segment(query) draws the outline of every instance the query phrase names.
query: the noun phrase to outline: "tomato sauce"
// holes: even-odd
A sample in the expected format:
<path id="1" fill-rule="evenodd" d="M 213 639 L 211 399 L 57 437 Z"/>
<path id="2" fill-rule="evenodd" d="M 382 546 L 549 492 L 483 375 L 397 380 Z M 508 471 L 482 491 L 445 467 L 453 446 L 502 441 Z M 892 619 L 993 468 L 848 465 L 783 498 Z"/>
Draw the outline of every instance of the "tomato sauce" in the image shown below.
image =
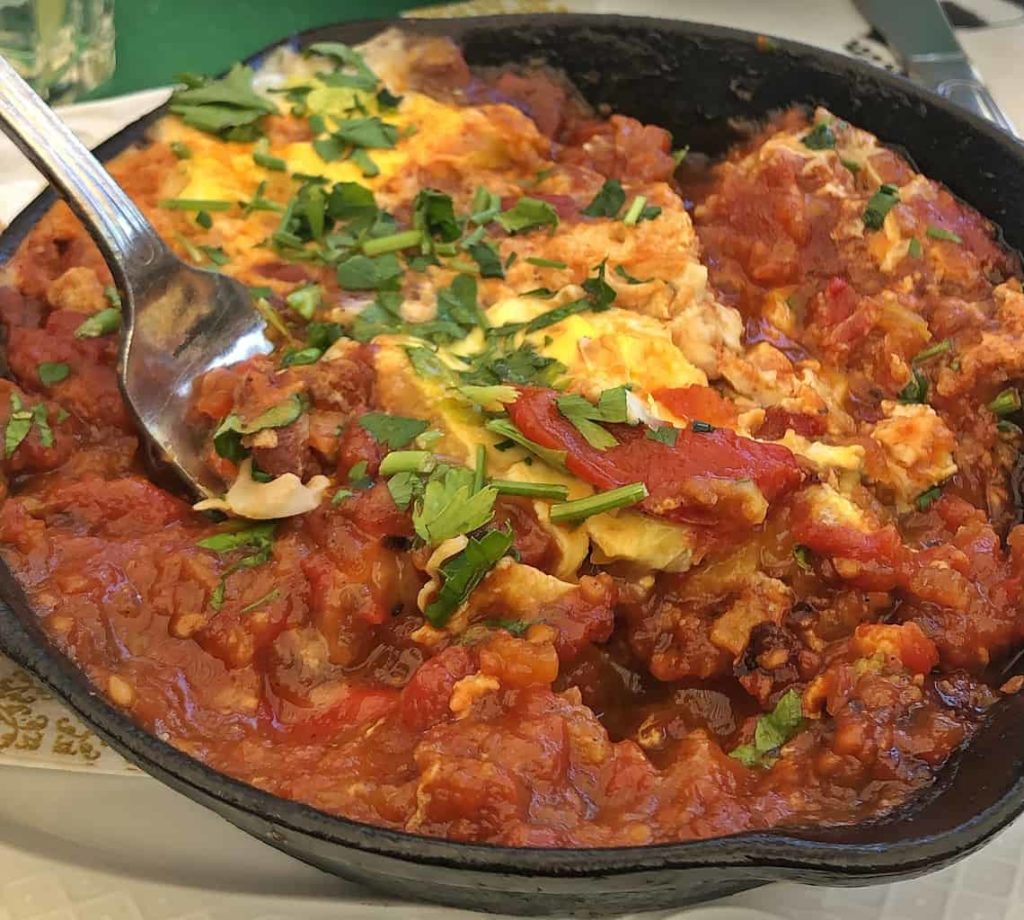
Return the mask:
<path id="1" fill-rule="evenodd" d="M 1005 484 L 1010 447 L 981 407 L 996 388 L 1021 378 L 1008 357 L 997 374 L 982 358 L 1010 322 L 989 277 L 1017 272 L 978 215 L 940 189 L 928 204 L 903 202 L 896 215 L 918 234 L 923 221 L 955 229 L 963 248 L 938 239 L 922 264 L 884 270 L 866 254 L 872 240 L 836 231 L 850 216 L 842 194 L 867 198 L 867 170 L 810 172 L 788 154 L 744 160 L 805 116 L 789 114 L 693 181 L 695 223 L 713 294 L 745 316 L 746 342 L 842 375 L 848 382 L 844 446 L 857 445 L 905 384 L 916 353 L 928 342 L 954 339 L 964 376 L 954 380 L 948 364 L 920 364 L 938 411 L 958 440 L 958 471 L 940 496 L 901 509 L 857 485 L 857 516 L 819 500 L 829 474 L 777 441 L 826 436 L 828 411 L 779 402 L 735 430 L 759 406 L 736 392 L 741 377 L 662 388 L 652 395 L 684 424 L 671 443 L 630 424 L 609 424 L 617 446 L 597 450 L 557 408 L 555 389 L 518 385 L 507 415 L 527 439 L 564 455 L 569 473 L 600 491 L 642 481 L 649 496 L 632 511 L 671 526 L 703 549 L 699 566 L 638 574 L 627 566 L 586 561 L 566 589 L 553 576 L 565 553 L 530 500 L 503 495 L 494 522 L 512 535 L 516 563 L 536 571 L 528 590 L 501 580 L 502 566 L 471 595 L 462 632 L 430 631 L 419 595 L 435 574 L 407 508 L 398 506 L 378 470 L 386 452 L 358 419 L 381 406 L 372 345 L 344 341 L 331 360 L 279 369 L 279 354 L 208 374 L 195 395 L 196 424 L 210 430 L 230 412 L 248 422 L 299 393 L 308 412 L 252 451 L 264 474 L 327 475 L 351 494 L 251 532 L 211 519 L 147 480 L 115 379 L 116 337 L 81 338 L 75 331 L 110 277 L 82 229 L 60 205 L 42 220 L 15 256 L 0 302 L 12 380 L 0 382 L 0 422 L 9 440 L 22 417 L 43 418 L 1 460 L 0 547 L 56 647 L 143 727 L 210 766 L 275 794 L 370 824 L 452 839 L 537 847 L 644 845 L 805 823 L 849 823 L 873 818 L 907 802 L 970 736 L 999 691 L 992 677 L 1024 639 L 1024 541 Z M 475 79 L 457 53 L 423 51 L 418 85 L 438 95 L 514 104 L 535 119 L 562 165 L 629 182 L 672 183 L 675 169 L 668 132 L 620 115 L 600 120 L 549 74 Z M 160 142 L 120 157 L 114 171 L 131 195 L 153 216 L 172 153 Z M 307 279 L 305 267 L 265 260 L 245 281 Z M 894 153 L 872 154 L 876 174 L 904 183 L 913 174 Z M 587 200 L 537 194 L 564 216 L 577 216 Z M 765 746 L 766 716 L 785 737 Z M 283 115 L 272 131 L 303 138 Z M 210 451 L 225 474 L 238 466 Z"/>

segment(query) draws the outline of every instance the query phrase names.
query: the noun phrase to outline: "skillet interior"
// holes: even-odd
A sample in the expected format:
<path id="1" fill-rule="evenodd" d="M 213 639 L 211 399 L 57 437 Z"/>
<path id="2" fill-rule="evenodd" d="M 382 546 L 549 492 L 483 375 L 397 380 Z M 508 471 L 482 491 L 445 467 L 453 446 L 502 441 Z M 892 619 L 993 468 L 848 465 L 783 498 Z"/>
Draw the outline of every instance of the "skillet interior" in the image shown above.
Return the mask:
<path id="1" fill-rule="evenodd" d="M 680 905 L 719 896 L 773 879 L 847 885 L 898 879 L 936 869 L 980 845 L 1024 809 L 1024 701 L 1013 696 L 998 703 L 968 749 L 944 770 L 939 782 L 897 816 L 868 825 L 757 834 L 640 848 L 589 850 L 533 850 L 465 844 L 385 830 L 326 815 L 298 803 L 283 800 L 216 773 L 146 733 L 101 699 L 71 663 L 51 649 L 7 567 L 0 565 L 0 592 L 14 610 L 0 612 L 0 646 L 59 693 L 119 751 L 154 775 L 268 843 L 330 871 L 404 895 L 471 907 L 525 913 L 573 910 L 601 913 Z M 911 151 L 918 166 L 1002 226 L 1008 242 L 1019 249 L 1024 238 L 1024 148 L 986 123 L 905 83 L 840 56 L 782 41 L 760 42 L 753 35 L 708 26 L 628 17 L 559 15 L 403 22 L 407 31 L 451 35 L 459 41 L 471 66 L 542 61 L 563 69 L 590 101 L 668 127 L 678 140 L 706 153 L 720 152 L 737 136 L 728 119 L 752 119 L 792 103 L 824 104 L 840 116 Z M 299 44 L 328 40 L 359 43 L 392 23 L 379 20 L 321 28 L 299 36 Z M 0 260 L 7 260 L 53 199 L 47 192 L 18 217 L 0 239 Z M 160 110 L 134 124 L 98 149 L 104 159 L 140 141 Z"/>

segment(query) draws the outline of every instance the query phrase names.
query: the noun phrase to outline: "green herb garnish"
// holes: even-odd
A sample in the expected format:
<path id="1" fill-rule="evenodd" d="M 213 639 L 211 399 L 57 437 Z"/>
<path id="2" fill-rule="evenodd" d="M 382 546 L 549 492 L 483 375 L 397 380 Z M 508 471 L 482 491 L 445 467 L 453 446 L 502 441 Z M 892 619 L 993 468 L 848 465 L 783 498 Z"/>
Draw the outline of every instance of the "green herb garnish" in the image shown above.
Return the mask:
<path id="1" fill-rule="evenodd" d="M 592 200 L 580 213 L 590 217 L 598 217 L 617 218 L 625 202 L 625 193 L 619 179 L 607 179 L 603 184 L 600 190 Z"/>
<path id="2" fill-rule="evenodd" d="M 519 199 L 513 207 L 497 215 L 496 220 L 508 233 L 515 235 L 537 228 L 547 226 L 553 228 L 557 227 L 559 222 L 557 211 L 547 202 L 527 196 Z"/>
<path id="3" fill-rule="evenodd" d="M 365 430 L 379 443 L 383 444 L 393 451 L 403 448 L 429 427 L 429 421 L 377 412 L 370 412 L 361 416 L 358 423 Z"/>
<path id="4" fill-rule="evenodd" d="M 954 232 L 937 226 L 929 225 L 926 230 L 926 234 L 933 239 L 947 241 L 959 244 L 963 242 L 962 238 Z"/>
<path id="5" fill-rule="evenodd" d="M 779 748 L 796 735 L 803 725 L 802 701 L 799 692 L 790 688 L 778 701 L 772 712 L 759 717 L 756 724 L 753 744 L 740 745 L 729 754 L 748 767 L 769 767 L 775 762 Z"/>
<path id="6" fill-rule="evenodd" d="M 828 123 L 824 122 L 819 122 L 812 129 L 812 130 L 801 139 L 803 144 L 808 148 L 813 150 L 834 149 L 836 145 L 836 140 L 835 135 Z"/>
<path id="7" fill-rule="evenodd" d="M 649 493 L 644 483 L 638 482 L 598 493 L 588 497 L 553 505 L 550 510 L 550 519 L 552 523 L 574 523 L 585 519 L 594 515 L 633 505 L 647 498 Z"/>
<path id="8" fill-rule="evenodd" d="M 882 184 L 869 200 L 862 215 L 863 222 L 868 229 L 877 231 L 881 228 L 888 213 L 899 201 L 899 192 L 896 187 L 886 184 Z"/>
<path id="9" fill-rule="evenodd" d="M 75 338 L 96 338 L 117 332 L 121 323 L 121 314 L 119 308 L 109 307 L 91 315 L 78 326 L 74 334 Z"/>
<path id="10" fill-rule="evenodd" d="M 1007 415 L 1020 411 L 1022 407 L 1022 400 L 1020 392 L 1015 388 L 1007 388 L 999 393 L 988 405 L 988 409 L 998 416 Z"/>
<path id="11" fill-rule="evenodd" d="M 70 367 L 67 363 L 61 362 L 42 362 L 37 367 L 37 374 L 41 383 L 45 386 L 50 387 L 68 378 L 70 374 Z"/>
<path id="12" fill-rule="evenodd" d="M 513 534 L 506 530 L 490 530 L 478 538 L 472 536 L 463 550 L 443 563 L 440 570 L 443 581 L 437 596 L 427 606 L 424 612 L 426 619 L 437 628 L 443 627 L 455 612 L 498 561 L 508 553 L 513 543 Z"/>
<path id="13" fill-rule="evenodd" d="M 181 117 L 185 123 L 202 131 L 216 134 L 228 140 L 253 140 L 259 133 L 258 123 L 264 115 L 278 112 L 276 106 L 252 88 L 254 72 L 245 65 L 235 64 L 223 79 L 188 78 L 189 87 L 174 92 L 169 103 L 169 111 Z"/>

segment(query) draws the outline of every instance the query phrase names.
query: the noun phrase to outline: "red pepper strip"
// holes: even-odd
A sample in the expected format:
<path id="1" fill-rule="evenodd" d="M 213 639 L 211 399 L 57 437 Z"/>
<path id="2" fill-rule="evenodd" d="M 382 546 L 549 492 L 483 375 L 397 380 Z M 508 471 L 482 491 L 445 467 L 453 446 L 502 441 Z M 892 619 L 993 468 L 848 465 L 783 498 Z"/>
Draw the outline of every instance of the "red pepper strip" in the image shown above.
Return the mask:
<path id="1" fill-rule="evenodd" d="M 603 451 L 593 448 L 556 406 L 556 391 L 526 386 L 508 410 L 511 420 L 526 437 L 550 449 L 567 450 L 567 469 L 585 482 L 603 490 L 643 481 L 650 494 L 641 506 L 646 512 L 693 524 L 710 525 L 736 518 L 736 502 L 728 500 L 731 483 L 752 480 L 769 502 L 794 489 L 804 478 L 793 454 L 781 445 L 766 444 L 742 437 L 725 428 L 702 433 L 681 429 L 675 446 L 646 438 L 644 426 L 606 425 L 620 444 Z M 734 490 L 744 501 L 747 491 Z"/>

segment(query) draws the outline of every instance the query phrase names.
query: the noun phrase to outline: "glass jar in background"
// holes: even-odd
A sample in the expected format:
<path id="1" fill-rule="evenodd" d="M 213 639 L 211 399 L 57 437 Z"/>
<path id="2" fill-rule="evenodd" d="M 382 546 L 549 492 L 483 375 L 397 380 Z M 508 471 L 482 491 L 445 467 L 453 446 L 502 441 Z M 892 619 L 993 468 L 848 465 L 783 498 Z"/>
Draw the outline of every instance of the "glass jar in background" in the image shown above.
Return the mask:
<path id="1" fill-rule="evenodd" d="M 112 76 L 115 66 L 114 43 L 114 0 L 0 0 L 0 52 L 31 84 L 35 90 L 52 104 L 73 102 Z"/>

